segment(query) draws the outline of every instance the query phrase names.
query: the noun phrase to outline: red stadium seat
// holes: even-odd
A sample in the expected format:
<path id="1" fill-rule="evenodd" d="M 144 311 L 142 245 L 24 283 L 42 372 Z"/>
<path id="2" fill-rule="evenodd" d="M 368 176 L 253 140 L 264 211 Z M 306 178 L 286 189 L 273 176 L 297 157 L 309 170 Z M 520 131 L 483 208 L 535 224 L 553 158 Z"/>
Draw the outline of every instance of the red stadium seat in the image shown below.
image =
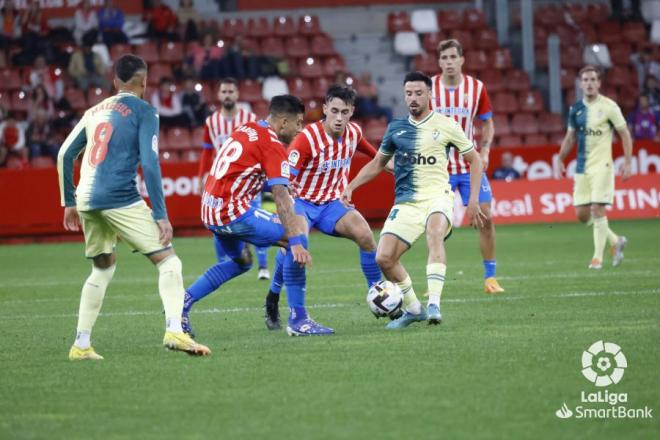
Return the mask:
<path id="1" fill-rule="evenodd" d="M 522 138 L 517 135 L 505 135 L 507 136 L 502 136 L 497 139 L 495 143 L 496 147 L 510 147 L 519 146 L 523 145 Z"/>
<path id="2" fill-rule="evenodd" d="M 577 70 L 572 69 L 568 69 L 562 68 L 560 71 L 560 82 L 562 90 L 571 89 L 575 88 L 575 83 L 577 75 Z"/>
<path id="3" fill-rule="evenodd" d="M 549 143 L 548 138 L 545 134 L 541 134 L 537 133 L 538 134 L 534 134 L 526 135 L 524 138 L 524 144 L 527 146 L 533 146 L 546 145 Z"/>
<path id="4" fill-rule="evenodd" d="M 512 62 L 511 55 L 508 49 L 500 48 L 492 52 L 492 66 L 498 69 L 508 70 L 512 68 Z"/>
<path id="5" fill-rule="evenodd" d="M 307 123 L 315 122 L 322 118 L 323 115 L 322 110 L 322 101 L 315 99 L 311 99 L 305 102 L 305 114 L 304 118 Z"/>
<path id="6" fill-rule="evenodd" d="M 522 92 L 519 96 L 519 110 L 522 112 L 541 113 L 544 109 L 544 105 L 540 91 L 532 90 L 528 90 L 530 91 Z"/>
<path id="7" fill-rule="evenodd" d="M 222 26 L 220 26 L 221 35 L 226 38 L 233 39 L 239 35 L 245 35 L 246 33 L 245 23 L 239 18 L 234 18 L 230 19 L 225 19 Z"/>
<path id="8" fill-rule="evenodd" d="M 459 41 L 461 44 L 465 52 L 472 50 L 475 46 L 473 38 L 473 33 L 469 31 L 463 30 L 454 30 L 450 32 L 450 37 Z"/>
<path id="9" fill-rule="evenodd" d="M 252 17 L 247 20 L 247 36 L 254 38 L 263 38 L 269 36 L 272 32 L 271 28 L 270 23 L 267 17 L 262 17 L 254 18 Z"/>
<path id="10" fill-rule="evenodd" d="M 282 39 L 275 37 L 268 37 L 261 41 L 261 53 L 269 56 L 281 58 L 285 55 L 284 47 L 282 43 Z"/>
<path id="11" fill-rule="evenodd" d="M 547 134 L 560 134 L 564 132 L 564 125 L 562 120 L 561 115 L 554 113 L 542 113 L 539 117 L 539 132 Z"/>
<path id="12" fill-rule="evenodd" d="M 140 45 L 135 46 L 135 54 L 143 59 L 146 63 L 154 63 L 160 61 L 160 56 L 156 44 L 152 42 L 147 42 Z"/>
<path id="13" fill-rule="evenodd" d="M 333 56 L 329 57 L 323 59 L 323 74 L 325 75 L 334 77 L 338 72 L 342 72 L 346 71 L 346 66 L 344 60 L 341 56 Z"/>
<path id="14" fill-rule="evenodd" d="M 609 18 L 610 14 L 609 8 L 608 8 L 607 4 L 601 3 L 590 3 L 587 7 L 589 20 L 594 23 L 599 23 L 605 21 Z"/>
<path id="15" fill-rule="evenodd" d="M 258 118 L 263 118 L 267 117 L 269 109 L 269 104 L 267 101 L 263 100 L 259 100 L 252 103 L 251 102 L 252 112 L 256 114 Z"/>
<path id="16" fill-rule="evenodd" d="M 488 28 L 487 28 L 476 31 L 476 35 L 475 39 L 477 48 L 483 50 L 491 50 L 498 49 L 499 45 L 496 31 Z"/>
<path id="17" fill-rule="evenodd" d="M 156 63 L 149 66 L 148 73 L 148 84 L 152 86 L 157 85 L 162 77 L 172 77 L 172 67 L 168 64 Z"/>
<path id="18" fill-rule="evenodd" d="M 515 113 L 518 108 L 518 104 L 515 95 L 511 93 L 499 93 L 494 96 L 492 101 L 493 107 L 495 112 L 502 113 Z"/>
<path id="19" fill-rule="evenodd" d="M 191 142 L 192 146 L 196 148 L 200 147 L 205 143 L 204 138 L 205 127 L 199 127 L 194 129 L 193 130 L 191 136 Z"/>
<path id="20" fill-rule="evenodd" d="M 623 41 L 623 37 L 621 24 L 617 21 L 605 21 L 597 26 L 597 33 L 599 42 L 607 44 L 615 43 Z"/>
<path id="21" fill-rule="evenodd" d="M 241 41 L 241 48 L 245 51 L 249 52 L 252 54 L 258 54 L 260 51 L 260 47 L 257 39 L 255 38 L 243 38 Z"/>
<path id="22" fill-rule="evenodd" d="M 313 37 L 311 43 L 311 55 L 318 56 L 331 56 L 336 55 L 336 52 L 332 38 L 324 34 L 320 34 Z"/>
<path id="23" fill-rule="evenodd" d="M 483 70 L 486 70 L 489 66 L 488 58 L 485 51 L 480 50 L 476 51 L 473 51 L 468 54 L 466 54 L 464 68 L 468 73 L 475 74 Z"/>
<path id="24" fill-rule="evenodd" d="M 415 57 L 414 62 L 414 70 L 423 72 L 429 75 L 433 75 L 440 72 L 440 69 L 438 63 L 437 58 L 434 54 L 424 53 Z"/>
<path id="25" fill-rule="evenodd" d="M 422 46 L 426 52 L 434 54 L 438 53 L 437 52 L 437 48 L 439 43 L 445 39 L 444 35 L 441 33 L 429 33 L 427 34 L 423 34 L 422 39 Z"/>
<path id="26" fill-rule="evenodd" d="M 618 87 L 618 99 L 617 103 L 622 109 L 624 115 L 629 114 L 635 107 L 637 103 L 639 92 L 635 87 L 628 85 L 629 86 Z"/>
<path id="27" fill-rule="evenodd" d="M 298 67 L 298 74 L 305 78 L 312 78 L 316 77 L 323 76 L 323 72 L 319 58 L 309 57 L 308 58 L 300 60 Z"/>
<path id="28" fill-rule="evenodd" d="M 190 132 L 187 128 L 173 128 L 167 132 L 168 144 L 171 149 L 188 149 L 194 147 Z"/>
<path id="29" fill-rule="evenodd" d="M 584 40 L 587 44 L 592 43 L 599 43 L 597 36 L 597 32 L 595 26 L 590 23 L 585 23 L 580 25 L 580 31 L 584 35 Z"/>
<path id="30" fill-rule="evenodd" d="M 536 8 L 534 15 L 535 24 L 551 29 L 555 28 L 555 27 L 565 23 L 564 15 L 562 9 L 560 5 L 552 4 L 550 5 L 540 6 Z"/>
<path id="31" fill-rule="evenodd" d="M 623 32 L 625 41 L 634 44 L 638 44 L 644 41 L 648 41 L 648 34 L 646 28 L 642 22 L 634 22 L 630 21 L 625 23 L 623 27 Z"/>
<path id="32" fill-rule="evenodd" d="M 484 84 L 489 94 L 504 91 L 506 87 L 506 83 L 502 75 L 502 71 L 495 69 L 489 69 L 480 71 L 478 77 Z"/>
<path id="33" fill-rule="evenodd" d="M 534 47 L 547 47 L 547 41 L 549 34 L 548 30 L 544 27 L 539 26 L 535 26 L 533 35 L 534 39 Z"/>
<path id="34" fill-rule="evenodd" d="M 114 44 L 116 45 L 112 45 L 109 51 L 111 59 L 113 62 L 123 55 L 127 54 L 132 53 L 132 50 L 130 45 L 126 44 Z"/>
<path id="35" fill-rule="evenodd" d="M 581 47 L 576 46 L 565 46 L 560 52 L 561 66 L 568 68 L 575 68 L 579 69 L 584 65 L 583 60 L 583 56 Z"/>
<path id="36" fill-rule="evenodd" d="M 300 58 L 310 56 L 310 46 L 306 37 L 297 36 L 293 36 L 286 39 L 284 43 L 285 53 L 288 57 Z"/>
<path id="37" fill-rule="evenodd" d="M 160 151 L 159 155 L 160 159 L 159 158 L 160 162 L 165 162 L 169 163 L 178 162 L 180 161 L 180 153 L 179 151 L 167 150 L 161 148 Z"/>
<path id="38" fill-rule="evenodd" d="M 515 92 L 524 92 L 530 90 L 530 82 L 528 74 L 524 71 L 515 69 L 509 72 L 506 76 L 507 86 L 508 90 Z"/>
<path id="39" fill-rule="evenodd" d="M 313 97 L 322 100 L 324 100 L 326 94 L 329 87 L 333 82 L 326 77 L 319 77 L 312 80 L 312 91 Z"/>
<path id="40" fill-rule="evenodd" d="M 55 162 L 52 157 L 48 156 L 40 156 L 33 158 L 30 163 L 31 168 L 51 168 L 55 166 Z"/>
<path id="41" fill-rule="evenodd" d="M 581 26 L 589 21 L 589 13 L 587 9 L 586 5 L 577 3 L 572 3 L 568 5 L 569 12 L 572 18 L 577 24 Z"/>
<path id="42" fill-rule="evenodd" d="M 162 45 L 160 49 L 160 61 L 167 63 L 180 63 L 183 61 L 184 55 L 183 47 L 182 43 L 174 42 L 169 42 Z"/>
<path id="43" fill-rule="evenodd" d="M 546 46 L 539 46 L 535 48 L 535 57 L 536 67 L 540 69 L 544 69 L 548 67 L 548 54 Z"/>
<path id="44" fill-rule="evenodd" d="M 394 34 L 398 32 L 405 31 L 411 31 L 412 29 L 410 19 L 410 17 L 407 12 L 401 11 L 391 12 L 387 16 L 388 31 L 390 34 Z"/>
<path id="45" fill-rule="evenodd" d="M 631 44 L 627 42 L 622 42 L 609 45 L 608 44 L 608 48 L 611 60 L 614 65 L 624 65 L 630 63 L 630 57 L 632 53 Z"/>
<path id="46" fill-rule="evenodd" d="M 276 36 L 285 37 L 294 36 L 297 32 L 296 25 L 294 21 L 291 17 L 285 16 L 276 17 L 274 21 L 273 32 Z"/>
<path id="47" fill-rule="evenodd" d="M 253 102 L 258 101 L 262 99 L 262 88 L 259 82 L 248 79 L 242 82 L 239 87 L 240 95 L 240 100 L 249 102 Z"/>
<path id="48" fill-rule="evenodd" d="M 571 106 L 575 104 L 577 99 L 576 96 L 576 92 L 574 88 L 573 88 L 566 90 L 564 94 L 564 104 L 567 106 Z"/>
<path id="49" fill-rule="evenodd" d="M 187 162 L 198 162 L 201 155 L 201 151 L 196 149 L 194 150 L 186 150 L 181 152 L 181 156 L 180 157 L 182 161 Z"/>
<path id="50" fill-rule="evenodd" d="M 4 91 L 5 92 L 0 92 L 0 108 L 4 109 L 8 109 L 10 106 L 12 101 L 10 92 Z"/>
<path id="51" fill-rule="evenodd" d="M 506 114 L 496 113 L 493 116 L 493 121 L 495 129 L 495 133 L 499 136 L 505 136 L 511 134 L 511 128 L 508 116 Z"/>
<path id="52" fill-rule="evenodd" d="M 19 74 L 19 71 L 15 69 L 6 69 L 1 71 L 0 72 L 0 90 L 6 91 L 11 90 L 16 90 L 21 88 L 23 84 Z"/>
<path id="53" fill-rule="evenodd" d="M 305 15 L 299 17 L 298 24 L 299 34 L 306 36 L 311 36 L 316 35 L 321 33 L 321 28 L 320 24 L 319 19 L 316 15 Z"/>
<path id="54" fill-rule="evenodd" d="M 83 91 L 79 89 L 75 88 L 69 88 L 64 95 L 67 100 L 70 104 L 73 109 L 77 111 L 83 111 L 87 109 L 88 105 L 87 100 Z"/>
<path id="55" fill-rule="evenodd" d="M 99 103 L 110 96 L 109 92 L 100 88 L 90 88 L 87 92 L 87 99 L 89 106 L 93 106 Z"/>
<path id="56" fill-rule="evenodd" d="M 481 29 L 487 27 L 484 14 L 482 10 L 474 8 L 468 8 L 463 11 L 463 27 L 470 30 L 474 30 Z"/>
<path id="57" fill-rule="evenodd" d="M 302 99 L 303 101 L 311 99 L 315 97 L 313 93 L 311 85 L 308 79 L 300 78 L 291 78 L 287 81 L 289 89 L 289 93 Z"/>
<path id="58" fill-rule="evenodd" d="M 631 73 L 626 67 L 620 66 L 615 66 L 608 70 L 606 77 L 606 82 L 608 86 L 628 86 L 632 84 L 637 85 L 637 76 Z"/>
<path id="59" fill-rule="evenodd" d="M 363 132 L 365 137 L 371 142 L 375 144 L 379 143 L 382 140 L 387 128 L 387 123 L 383 120 L 380 119 L 376 120 L 370 120 L 365 124 Z"/>
<path id="60" fill-rule="evenodd" d="M 438 23 L 441 31 L 449 31 L 454 30 L 461 29 L 463 25 L 463 20 L 460 11 L 455 9 L 448 9 L 444 10 L 439 10 L 438 17 Z"/>
<path id="61" fill-rule="evenodd" d="M 513 116 L 511 128 L 513 133 L 521 135 L 538 134 L 539 130 L 537 118 L 532 114 L 517 113 Z"/>

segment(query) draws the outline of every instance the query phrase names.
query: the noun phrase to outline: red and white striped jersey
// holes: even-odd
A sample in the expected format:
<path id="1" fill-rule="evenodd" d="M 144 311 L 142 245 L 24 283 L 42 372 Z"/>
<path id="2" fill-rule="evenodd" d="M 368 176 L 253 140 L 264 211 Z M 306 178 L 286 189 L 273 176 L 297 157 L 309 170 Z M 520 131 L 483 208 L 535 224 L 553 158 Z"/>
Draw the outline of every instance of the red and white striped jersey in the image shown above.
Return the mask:
<path id="1" fill-rule="evenodd" d="M 201 218 L 206 225 L 217 226 L 229 224 L 247 212 L 254 197 L 261 192 L 265 181 L 270 185 L 288 185 L 290 177 L 290 169 L 283 146 L 274 132 L 264 120 L 257 122 L 250 122 L 237 128 L 224 142 L 216 154 L 206 183 L 202 201 Z"/>
<path id="2" fill-rule="evenodd" d="M 203 148 L 213 148 L 217 151 L 224 142 L 236 128 L 249 122 L 254 122 L 258 119 L 255 114 L 251 112 L 241 108 L 233 118 L 227 118 L 222 115 L 220 110 L 215 111 L 214 113 L 207 117 L 205 124 L 203 143 Z"/>
<path id="3" fill-rule="evenodd" d="M 432 110 L 453 118 L 461 125 L 467 138 L 472 141 L 476 149 L 477 145 L 474 139 L 474 121 L 477 116 L 482 120 L 489 120 L 492 116 L 492 109 L 490 100 L 483 82 L 468 75 L 463 75 L 459 86 L 455 88 L 446 87 L 442 84 L 441 75 L 435 75 L 432 79 L 432 91 L 431 106 Z M 456 149 L 452 148 L 449 152 L 449 174 L 455 174 L 469 173 L 469 166 Z"/>
<path id="4" fill-rule="evenodd" d="M 296 136 L 287 149 L 288 159 L 292 174 L 299 190 L 298 198 L 317 204 L 322 204 L 339 199 L 347 184 L 351 161 L 356 150 L 360 150 L 371 157 L 375 156 L 376 150 L 367 140 L 363 138 L 362 131 L 358 124 L 351 122 L 347 124 L 344 134 L 338 139 L 334 139 L 325 131 L 322 120 L 308 125 Z"/>

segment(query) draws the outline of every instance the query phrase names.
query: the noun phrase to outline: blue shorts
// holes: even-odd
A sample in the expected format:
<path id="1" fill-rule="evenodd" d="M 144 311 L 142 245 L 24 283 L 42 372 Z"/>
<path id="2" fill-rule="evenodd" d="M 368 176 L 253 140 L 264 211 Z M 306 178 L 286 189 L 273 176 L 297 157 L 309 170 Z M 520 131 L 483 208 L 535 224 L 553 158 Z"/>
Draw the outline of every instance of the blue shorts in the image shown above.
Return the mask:
<path id="1" fill-rule="evenodd" d="M 449 176 L 449 182 L 451 186 L 451 190 L 454 191 L 458 188 L 464 207 L 467 206 L 470 198 L 470 173 L 464 173 L 462 174 L 454 174 Z M 480 186 L 479 199 L 479 204 L 492 202 L 492 194 L 489 182 L 485 174 L 483 174 Z"/>
<path id="2" fill-rule="evenodd" d="M 323 233 L 328 235 L 337 236 L 335 229 L 336 223 L 353 208 L 346 208 L 338 199 L 321 205 L 319 205 L 300 199 L 295 200 L 296 211 L 303 210 L 310 229 L 314 227 Z"/>

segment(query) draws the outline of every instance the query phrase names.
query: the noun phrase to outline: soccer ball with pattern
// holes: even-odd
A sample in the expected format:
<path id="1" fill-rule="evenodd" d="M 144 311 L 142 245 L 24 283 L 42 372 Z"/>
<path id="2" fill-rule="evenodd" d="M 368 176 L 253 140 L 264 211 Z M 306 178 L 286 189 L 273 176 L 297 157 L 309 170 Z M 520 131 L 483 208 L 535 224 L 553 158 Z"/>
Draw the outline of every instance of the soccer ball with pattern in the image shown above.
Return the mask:
<path id="1" fill-rule="evenodd" d="M 402 291 L 396 284 L 386 280 L 382 280 L 375 284 L 369 289 L 367 297 L 367 303 L 371 312 L 378 318 L 384 317 L 388 317 L 392 319 L 396 319 L 402 315 L 403 295 Z"/>

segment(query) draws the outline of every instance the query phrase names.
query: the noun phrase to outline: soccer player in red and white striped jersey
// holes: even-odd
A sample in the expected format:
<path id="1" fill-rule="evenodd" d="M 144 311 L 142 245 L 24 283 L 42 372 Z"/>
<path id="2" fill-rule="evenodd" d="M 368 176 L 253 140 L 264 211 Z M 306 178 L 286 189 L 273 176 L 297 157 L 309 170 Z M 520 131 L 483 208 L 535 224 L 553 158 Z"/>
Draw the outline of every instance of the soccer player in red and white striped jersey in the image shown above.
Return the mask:
<path id="1" fill-rule="evenodd" d="M 479 198 L 481 211 L 486 215 L 486 220 L 480 228 L 480 247 L 483 259 L 484 271 L 484 291 L 492 295 L 504 291 L 496 280 L 495 239 L 495 230 L 491 214 L 492 193 L 485 171 L 488 165 L 488 157 L 494 134 L 493 112 L 486 88 L 480 80 L 462 73 L 462 67 L 464 63 L 463 48 L 458 40 L 451 39 L 439 42 L 438 49 L 439 65 L 443 73 L 433 77 L 431 107 L 435 111 L 455 119 L 462 127 L 466 135 L 479 149 L 484 171 Z M 449 154 L 449 171 L 452 190 L 458 189 L 464 205 L 467 205 L 470 194 L 469 167 L 456 149 L 450 149 Z M 483 122 L 481 145 L 474 140 L 474 124 L 477 117 Z"/>
<path id="2" fill-rule="evenodd" d="M 381 273 L 375 260 L 376 244 L 369 226 L 360 213 L 352 207 L 348 208 L 343 205 L 340 198 L 347 184 L 351 161 L 357 150 L 373 158 L 376 154 L 376 150 L 363 136 L 359 125 L 349 121 L 353 113 L 356 93 L 352 88 L 334 84 L 328 89 L 323 106 L 324 119 L 309 125 L 297 135 L 287 149 L 291 174 L 299 196 L 295 201 L 296 207 L 304 211 L 309 228 L 313 227 L 328 235 L 344 237 L 353 240 L 360 248 L 360 262 L 368 287 L 381 280 Z M 269 329 L 279 328 L 277 306 L 282 285 L 282 254 L 278 253 L 271 287 L 266 299 L 266 324 Z"/>
<path id="3" fill-rule="evenodd" d="M 186 332 L 191 333 L 189 313 L 193 304 L 214 291 L 226 282 L 250 270 L 252 261 L 247 242 L 257 246 L 279 245 L 287 249 L 284 265 L 284 280 L 287 285 L 287 296 L 290 312 L 287 330 L 290 335 L 318 335 L 335 333 L 332 329 L 322 326 L 309 318 L 305 308 L 305 294 L 306 282 L 304 265 L 312 260 L 307 248 L 307 230 L 302 213 L 296 210 L 288 190 L 290 169 L 282 143 L 289 143 L 302 126 L 304 105 L 298 98 L 290 95 L 279 95 L 271 100 L 268 119 L 264 121 L 250 122 L 237 128 L 223 143 L 216 155 L 204 188 L 201 213 L 203 223 L 213 234 L 216 241 L 230 258 L 211 267 L 186 290 L 182 320 Z M 261 191 L 266 183 L 270 188 L 278 211 L 278 216 L 252 206 L 251 202 Z"/>

